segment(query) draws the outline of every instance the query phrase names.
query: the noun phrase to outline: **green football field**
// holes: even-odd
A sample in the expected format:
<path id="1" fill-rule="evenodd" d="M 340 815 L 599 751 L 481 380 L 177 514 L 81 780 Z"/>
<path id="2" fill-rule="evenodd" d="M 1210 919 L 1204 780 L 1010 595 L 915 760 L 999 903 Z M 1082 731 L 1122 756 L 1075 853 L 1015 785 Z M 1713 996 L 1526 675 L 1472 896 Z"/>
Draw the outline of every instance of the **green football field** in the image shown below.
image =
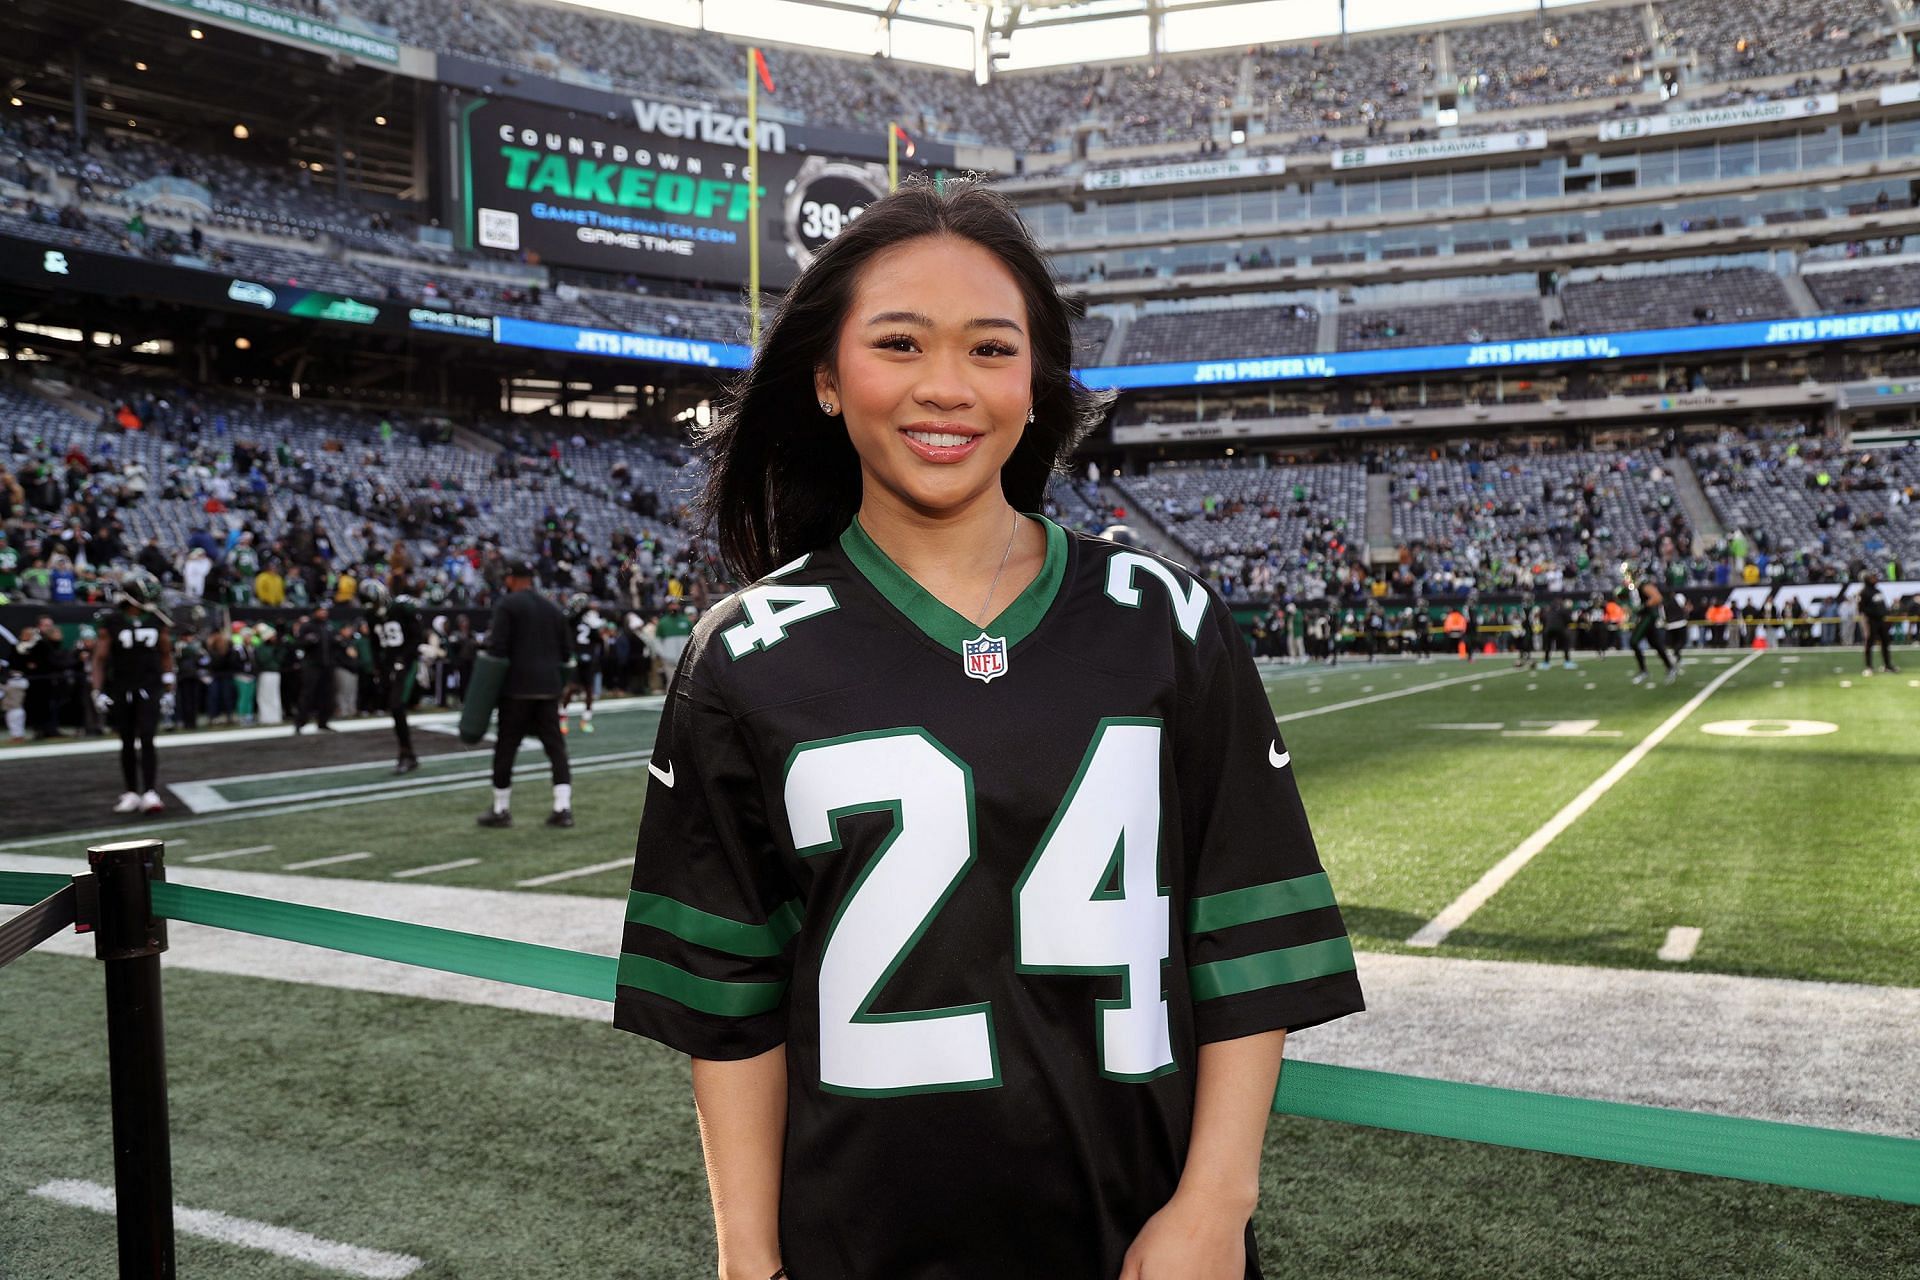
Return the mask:
<path id="1" fill-rule="evenodd" d="M 1920 989 L 1920 730 L 1920 652 L 1896 655 L 1914 673 L 1862 679 L 1854 650 L 1807 649 L 1761 654 L 1696 654 L 1677 685 L 1632 686 L 1629 656 L 1534 673 L 1496 661 L 1269 668 L 1268 686 L 1319 843 L 1358 949 L 1369 953 L 1825 981 L 1863 988 Z M 415 1277 L 687 1277 L 711 1274 L 711 1235 L 685 1059 L 590 1020 L 189 969 L 177 954 L 166 979 L 176 1202 L 418 1262 Z M 1920 1209 L 1279 1117 L 1270 1128 L 1258 1225 L 1269 1276 L 1920 1276 Z M 182 881 L 195 867 L 350 881 L 363 912 L 398 914 L 399 885 L 620 899 L 658 713 L 646 702 L 603 712 L 591 737 L 574 732 L 576 829 L 540 826 L 547 791 L 536 746 L 525 748 L 511 833 L 473 827 L 487 796 L 484 754 L 444 753 L 397 782 L 384 763 L 262 772 L 235 746 L 230 771 L 195 783 L 199 809 L 154 827 Z M 0 970 L 0 1277 L 11 1280 L 112 1274 L 111 1220 L 39 1192 L 64 1179 L 112 1185 L 100 975 L 94 961 L 48 953 Z M 182 1276 L 291 1277 L 344 1274 L 337 1254 L 299 1262 L 254 1246 L 181 1236 Z M 71 857 L 116 829 L 107 821 L 0 847 L 0 856 Z M 1675 930 L 1698 931 L 1686 960 L 1660 959 Z M 1483 877 L 1506 859 L 1511 872 L 1490 889 Z M 572 945 L 605 951 L 618 939 L 593 937 Z"/>

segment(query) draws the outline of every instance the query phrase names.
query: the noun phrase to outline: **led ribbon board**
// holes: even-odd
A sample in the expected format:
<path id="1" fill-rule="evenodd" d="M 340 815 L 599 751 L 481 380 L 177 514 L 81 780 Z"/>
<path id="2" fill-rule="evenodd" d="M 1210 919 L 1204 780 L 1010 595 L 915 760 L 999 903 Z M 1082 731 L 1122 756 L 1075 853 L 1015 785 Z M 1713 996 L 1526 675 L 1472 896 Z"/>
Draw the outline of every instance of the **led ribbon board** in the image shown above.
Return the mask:
<path id="1" fill-rule="evenodd" d="M 1694 354 L 1920 334 L 1920 308 L 1811 318 L 1797 318 L 1577 336 L 1561 336 L 1487 343 L 1432 346 L 1373 351 L 1239 357 L 1222 360 L 1089 368 L 1077 371 L 1088 387 L 1119 390 L 1496 369 L 1597 360 Z"/>

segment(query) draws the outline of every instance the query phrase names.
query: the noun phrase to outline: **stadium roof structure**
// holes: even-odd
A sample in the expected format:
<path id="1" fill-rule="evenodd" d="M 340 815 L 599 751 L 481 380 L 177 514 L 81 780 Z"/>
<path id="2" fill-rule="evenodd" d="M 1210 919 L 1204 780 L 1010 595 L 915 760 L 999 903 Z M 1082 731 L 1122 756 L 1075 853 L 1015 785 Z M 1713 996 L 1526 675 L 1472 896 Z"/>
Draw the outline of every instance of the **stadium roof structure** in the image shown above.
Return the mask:
<path id="1" fill-rule="evenodd" d="M 1595 0 L 561 0 L 574 5 L 717 31 L 728 35 L 941 64 L 962 69 L 974 68 L 982 51 L 996 71 L 1117 60 L 1326 37 L 1359 32 L 1506 17 L 1585 4 Z"/>

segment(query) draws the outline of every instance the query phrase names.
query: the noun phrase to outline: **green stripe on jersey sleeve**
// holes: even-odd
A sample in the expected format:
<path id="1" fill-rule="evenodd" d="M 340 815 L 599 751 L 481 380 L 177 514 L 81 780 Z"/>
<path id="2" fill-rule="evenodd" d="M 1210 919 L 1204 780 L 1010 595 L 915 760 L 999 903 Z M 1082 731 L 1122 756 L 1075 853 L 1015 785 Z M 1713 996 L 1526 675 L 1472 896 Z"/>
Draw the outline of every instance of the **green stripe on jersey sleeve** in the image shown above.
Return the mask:
<path id="1" fill-rule="evenodd" d="M 1342 937 L 1189 967 L 1190 994 L 1197 1001 L 1236 995 L 1351 971 L 1356 967 L 1348 937 Z"/>
<path id="2" fill-rule="evenodd" d="M 778 1007 L 787 987 L 787 982 L 728 982 L 702 978 L 650 957 L 623 953 L 619 961 L 617 982 L 622 986 L 662 995 L 694 1011 L 724 1017 L 747 1017 L 767 1013 Z"/>
<path id="3" fill-rule="evenodd" d="M 780 906 L 765 925 L 740 922 L 705 912 L 660 895 L 638 891 L 630 891 L 625 921 L 653 927 L 693 944 L 740 957 L 764 957 L 778 955 L 800 928 L 800 904 L 797 898 Z"/>
<path id="4" fill-rule="evenodd" d="M 1334 906 L 1335 900 L 1327 875 L 1322 872 L 1309 875 L 1192 899 L 1189 915 L 1189 933 L 1209 932 L 1243 924 Z"/>

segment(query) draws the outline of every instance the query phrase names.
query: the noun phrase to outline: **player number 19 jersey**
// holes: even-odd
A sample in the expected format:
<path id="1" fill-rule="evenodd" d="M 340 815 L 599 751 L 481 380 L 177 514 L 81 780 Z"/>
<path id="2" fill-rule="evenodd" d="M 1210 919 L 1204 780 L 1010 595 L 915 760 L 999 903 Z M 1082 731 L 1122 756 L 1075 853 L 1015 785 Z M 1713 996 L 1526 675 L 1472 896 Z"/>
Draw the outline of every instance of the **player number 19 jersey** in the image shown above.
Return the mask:
<path id="1" fill-rule="evenodd" d="M 789 1099 L 781 1214 L 783 1259 L 796 1280 L 863 1277 L 1113 1279 L 1134 1235 L 1174 1192 L 1189 1144 L 1199 1044 L 1334 1019 L 1363 1007 L 1350 947 L 1254 662 L 1224 603 L 1184 570 L 1157 557 L 1045 525 L 1047 556 L 1037 580 L 984 629 L 946 608 L 889 561 L 855 522 L 839 540 L 724 601 L 701 620 L 670 688 L 650 769 L 619 968 L 615 1023 L 703 1059 L 742 1059 L 785 1045 Z"/>
<path id="2" fill-rule="evenodd" d="M 395 667 L 410 665 L 414 662 L 423 634 L 417 611 L 412 601 L 407 596 L 395 599 L 383 617 L 368 619 L 368 635 L 384 666 Z"/>

